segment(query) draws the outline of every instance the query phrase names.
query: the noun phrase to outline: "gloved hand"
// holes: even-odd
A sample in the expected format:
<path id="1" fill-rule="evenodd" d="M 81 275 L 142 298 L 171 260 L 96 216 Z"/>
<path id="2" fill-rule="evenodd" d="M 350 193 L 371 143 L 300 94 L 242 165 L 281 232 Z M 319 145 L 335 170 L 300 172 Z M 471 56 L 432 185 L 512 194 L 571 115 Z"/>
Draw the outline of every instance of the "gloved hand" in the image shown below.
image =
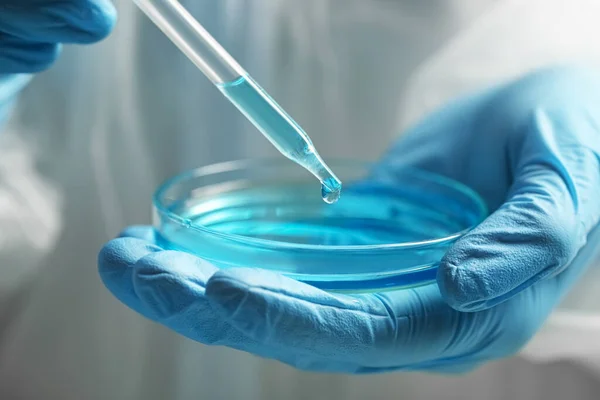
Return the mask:
<path id="1" fill-rule="evenodd" d="M 16 74 L 29 74 L 39 72 L 49 67 L 56 59 L 60 51 L 62 43 L 77 44 L 87 44 L 97 42 L 107 36 L 113 28 L 116 18 L 116 12 L 109 0 L 0 0 L 0 122 L 17 94 L 28 82 L 29 76 Z"/>
<path id="2" fill-rule="evenodd" d="M 462 181 L 481 193 L 493 213 L 482 224 L 458 241 L 442 260 L 436 284 L 408 290 L 351 296 L 328 293 L 274 273 L 253 269 L 219 270 L 195 256 L 157 247 L 150 227 L 133 227 L 106 245 L 99 255 L 99 271 L 105 285 L 117 298 L 141 314 L 201 343 L 227 346 L 280 361 L 304 370 L 352 373 L 365 373 L 404 370 L 455 372 L 468 371 L 483 362 L 514 354 L 532 337 L 564 295 L 588 266 L 587 258 L 595 246 L 585 244 L 589 232 L 598 224 L 600 213 L 600 76 L 588 70 L 564 67 L 540 71 L 513 82 L 461 98 L 434 113 L 404 135 L 373 172 L 374 176 L 392 176 L 405 165 L 417 166 Z M 582 248 L 577 261 L 570 263 Z"/>

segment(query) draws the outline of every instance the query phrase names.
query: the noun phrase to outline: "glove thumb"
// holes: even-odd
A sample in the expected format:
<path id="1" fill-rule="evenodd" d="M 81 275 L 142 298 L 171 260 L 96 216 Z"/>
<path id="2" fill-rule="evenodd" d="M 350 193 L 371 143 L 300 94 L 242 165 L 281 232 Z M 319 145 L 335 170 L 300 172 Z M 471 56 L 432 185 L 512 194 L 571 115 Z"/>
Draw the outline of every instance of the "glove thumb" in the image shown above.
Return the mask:
<path id="1" fill-rule="evenodd" d="M 588 234 L 598 222 L 600 211 L 600 179 L 599 154 L 594 149 L 582 146 L 578 140 L 571 141 L 573 131 L 590 138 L 600 138 L 595 124 L 590 119 L 536 110 L 522 142 L 518 147 L 515 180 L 507 201 L 480 225 L 458 241 L 442 260 L 437 277 L 440 290 L 449 305 L 460 311 L 479 311 L 493 306 L 509 298 L 538 281 L 557 274 L 567 267 L 586 242 Z"/>

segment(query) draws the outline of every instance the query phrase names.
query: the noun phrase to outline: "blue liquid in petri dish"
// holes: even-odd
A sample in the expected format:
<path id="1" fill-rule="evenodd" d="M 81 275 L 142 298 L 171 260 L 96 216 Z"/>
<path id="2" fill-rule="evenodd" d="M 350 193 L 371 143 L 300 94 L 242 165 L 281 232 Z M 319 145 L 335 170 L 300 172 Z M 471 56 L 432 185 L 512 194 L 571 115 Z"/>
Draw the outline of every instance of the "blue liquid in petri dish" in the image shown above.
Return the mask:
<path id="1" fill-rule="evenodd" d="M 183 175 L 181 180 L 170 183 L 167 191 L 159 191 L 157 198 L 167 213 L 156 213 L 159 245 L 164 248 L 190 252 L 212 263 L 219 268 L 245 267 L 269 269 L 326 290 L 358 292 L 378 291 L 416 286 L 435 280 L 436 268 L 446 251 L 461 233 L 480 222 L 487 212 L 480 198 L 467 188 L 437 178 L 408 173 L 394 177 L 392 181 L 356 180 L 347 185 L 341 198 L 333 204 L 325 204 L 305 175 L 301 178 L 280 162 L 242 167 L 224 175 Z M 336 168 L 345 172 L 351 172 L 340 163 Z M 179 219 L 171 219 L 168 215 L 176 215 Z"/>
<path id="2" fill-rule="evenodd" d="M 448 212 L 449 202 L 439 198 L 439 205 L 425 200 L 420 196 L 400 196 L 396 193 L 383 191 L 363 191 L 348 187 L 340 201 L 328 206 L 315 196 L 311 185 L 307 184 L 301 187 L 297 185 L 281 185 L 241 190 L 186 205 L 186 210 L 177 210 L 190 224 L 204 227 L 216 232 L 283 243 L 319 246 L 348 246 L 379 245 L 423 241 L 447 236 L 462 230 L 470 223 L 468 214 L 462 213 L 464 219 Z M 381 290 L 387 288 L 410 287 L 434 280 L 436 273 L 434 268 L 417 269 L 409 274 L 375 274 L 360 281 L 320 278 L 311 280 L 319 274 L 332 274 L 341 269 L 346 274 L 361 270 L 370 264 L 374 270 L 388 264 L 394 268 L 425 266 L 440 260 L 446 250 L 445 246 L 409 251 L 400 255 L 396 252 L 383 252 L 375 258 L 366 259 L 351 253 L 343 255 L 332 252 L 316 257 L 307 253 L 292 251 L 286 254 L 275 254 L 271 248 L 259 246 L 250 250 L 225 241 L 208 242 L 199 238 L 188 238 L 189 232 L 178 227 L 161 231 L 164 247 L 192 252 L 222 268 L 238 266 L 286 268 L 283 272 L 306 283 L 326 290 L 359 291 Z"/>
<path id="3" fill-rule="evenodd" d="M 288 243 L 334 246 L 346 246 L 386 244 L 427 240 L 446 236 L 462 229 L 461 222 L 449 217 L 442 203 L 437 209 L 425 208 L 415 199 L 399 198 L 355 192 L 349 187 L 344 197 L 334 204 L 327 206 L 309 200 L 308 196 L 298 193 L 298 187 L 287 189 L 283 186 L 271 189 L 257 189 L 242 191 L 233 195 L 227 195 L 200 203 L 188 210 L 185 216 L 190 222 L 219 232 Z M 310 186 L 305 186 L 305 192 L 310 192 Z"/>
<path id="4" fill-rule="evenodd" d="M 322 182 L 321 189 L 322 199 L 329 204 L 335 203 L 340 198 L 342 186 L 340 181 L 326 165 L 316 151 L 310 138 L 298 124 L 254 81 L 249 77 L 242 76 L 235 80 L 217 85 L 221 91 L 262 133 L 283 155 L 302 166 L 318 178 Z"/>

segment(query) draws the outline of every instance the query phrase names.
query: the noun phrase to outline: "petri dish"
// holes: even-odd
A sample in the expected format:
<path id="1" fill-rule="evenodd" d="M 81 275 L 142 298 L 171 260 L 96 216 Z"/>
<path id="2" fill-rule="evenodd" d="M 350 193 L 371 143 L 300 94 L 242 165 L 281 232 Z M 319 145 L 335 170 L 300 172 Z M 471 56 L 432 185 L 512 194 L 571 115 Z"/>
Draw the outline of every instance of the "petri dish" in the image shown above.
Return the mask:
<path id="1" fill-rule="evenodd" d="M 352 160 L 335 160 L 329 164 L 344 183 L 341 197 L 335 204 L 327 204 L 322 200 L 318 181 L 306 171 L 285 159 L 263 159 L 234 161 L 204 166 L 178 175 L 168 180 L 156 190 L 153 201 L 153 221 L 159 245 L 166 249 L 185 251 L 207 260 L 219 268 L 247 267 L 271 270 L 328 291 L 357 293 L 394 290 L 428 284 L 435 280 L 437 267 L 445 253 L 453 243 L 488 216 L 486 206 L 477 193 L 460 183 L 429 172 L 413 169 L 396 170 L 387 174 L 376 173 L 371 163 Z"/>

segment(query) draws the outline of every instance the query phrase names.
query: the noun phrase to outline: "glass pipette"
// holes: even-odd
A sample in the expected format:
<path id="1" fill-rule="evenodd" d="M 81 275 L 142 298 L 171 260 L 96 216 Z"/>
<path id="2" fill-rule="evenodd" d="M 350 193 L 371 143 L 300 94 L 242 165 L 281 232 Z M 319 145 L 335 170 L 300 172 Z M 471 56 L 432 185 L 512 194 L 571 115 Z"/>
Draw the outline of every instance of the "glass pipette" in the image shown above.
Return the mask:
<path id="1" fill-rule="evenodd" d="M 137 5 L 154 23 L 221 91 L 282 154 L 306 169 L 321 181 L 323 198 L 328 204 L 338 200 L 341 190 L 341 182 L 324 162 L 317 152 L 311 140 L 298 124 L 275 102 L 177 0 L 133 0 Z"/>

